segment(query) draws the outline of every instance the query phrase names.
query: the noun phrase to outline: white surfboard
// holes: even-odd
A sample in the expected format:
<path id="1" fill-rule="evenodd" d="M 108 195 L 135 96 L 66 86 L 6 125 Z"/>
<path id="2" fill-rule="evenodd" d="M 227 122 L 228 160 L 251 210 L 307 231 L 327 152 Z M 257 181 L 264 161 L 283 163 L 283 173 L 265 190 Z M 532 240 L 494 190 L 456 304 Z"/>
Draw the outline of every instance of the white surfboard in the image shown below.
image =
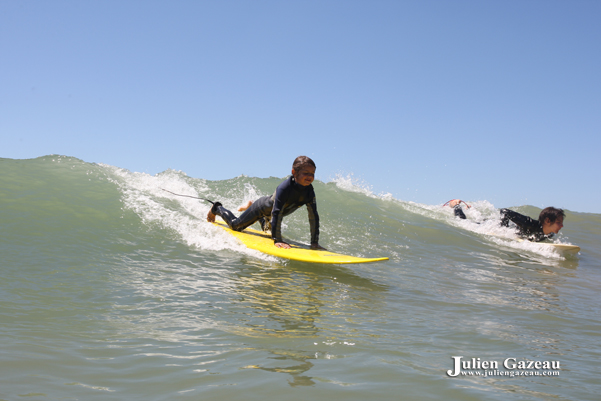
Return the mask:
<path id="1" fill-rule="evenodd" d="M 574 254 L 580 252 L 580 247 L 576 245 L 570 244 L 557 243 L 545 242 L 531 242 L 534 244 L 551 247 L 551 248 L 560 253 L 567 253 Z M 528 240 L 520 238 L 510 238 L 496 234 L 491 232 L 487 234 L 495 237 L 518 242 L 523 242 Z"/>

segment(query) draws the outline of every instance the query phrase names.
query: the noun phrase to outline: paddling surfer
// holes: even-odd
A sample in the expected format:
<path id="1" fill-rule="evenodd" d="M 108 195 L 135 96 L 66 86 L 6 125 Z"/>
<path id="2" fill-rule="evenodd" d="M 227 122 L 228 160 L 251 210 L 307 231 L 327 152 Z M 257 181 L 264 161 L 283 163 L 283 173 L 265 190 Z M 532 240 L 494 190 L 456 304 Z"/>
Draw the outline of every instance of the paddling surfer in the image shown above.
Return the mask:
<path id="1" fill-rule="evenodd" d="M 547 207 L 540 212 L 538 221 L 519 213 L 505 208 L 500 210 L 501 216 L 501 226 L 508 227 L 511 220 L 517 227 L 518 235 L 523 238 L 536 242 L 551 238 L 560 231 L 563 226 L 563 221 L 565 217 L 565 212 L 561 209 L 551 207 Z"/>
<path id="2" fill-rule="evenodd" d="M 207 221 L 214 222 L 216 216 L 220 216 L 233 231 L 241 231 L 258 221 L 265 232 L 270 230 L 276 247 L 287 249 L 291 248 L 290 244 L 283 241 L 281 233 L 282 218 L 292 213 L 305 204 L 307 208 L 311 235 L 311 249 L 326 249 L 319 245 L 319 216 L 317 210 L 315 193 L 312 184 L 314 178 L 316 167 L 312 159 L 306 156 L 299 156 L 294 161 L 292 167 L 292 175 L 280 184 L 273 195 L 261 197 L 238 210 L 244 211 L 238 218 L 229 210 L 224 208 L 220 202 L 215 202 L 213 206 L 207 215 Z"/>
<path id="3" fill-rule="evenodd" d="M 564 210 L 552 207 L 547 207 L 540 212 L 538 220 L 536 220 L 506 208 L 500 209 L 501 219 L 501 226 L 509 227 L 510 222 L 514 223 L 517 229 L 517 233 L 519 237 L 535 242 L 539 242 L 546 239 L 550 239 L 561 230 L 565 216 Z M 448 205 L 454 209 L 455 216 L 462 219 L 466 219 L 466 216 L 461 207 L 461 203 L 464 203 L 468 208 L 472 207 L 465 202 L 459 199 L 454 199 L 444 204 L 443 207 Z"/>

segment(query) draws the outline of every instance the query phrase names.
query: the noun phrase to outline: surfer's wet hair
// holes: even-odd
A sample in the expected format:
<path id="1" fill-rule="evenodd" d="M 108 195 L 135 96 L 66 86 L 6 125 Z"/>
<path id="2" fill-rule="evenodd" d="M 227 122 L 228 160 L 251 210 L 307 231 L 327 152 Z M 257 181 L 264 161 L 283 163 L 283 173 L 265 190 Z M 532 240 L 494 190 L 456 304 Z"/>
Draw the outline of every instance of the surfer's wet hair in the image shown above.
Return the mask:
<path id="1" fill-rule="evenodd" d="M 306 156 L 298 156 L 294 161 L 292 167 L 295 171 L 299 171 L 304 167 L 308 165 L 312 166 L 312 167 L 316 168 L 314 161 L 310 158 Z"/>
<path id="2" fill-rule="evenodd" d="M 549 219 L 549 223 L 554 224 L 557 219 L 561 218 L 565 218 L 565 214 L 563 210 L 561 209 L 556 208 L 552 207 L 548 207 L 544 209 L 540 213 L 539 217 L 539 221 L 542 225 L 546 220 L 547 219 Z"/>

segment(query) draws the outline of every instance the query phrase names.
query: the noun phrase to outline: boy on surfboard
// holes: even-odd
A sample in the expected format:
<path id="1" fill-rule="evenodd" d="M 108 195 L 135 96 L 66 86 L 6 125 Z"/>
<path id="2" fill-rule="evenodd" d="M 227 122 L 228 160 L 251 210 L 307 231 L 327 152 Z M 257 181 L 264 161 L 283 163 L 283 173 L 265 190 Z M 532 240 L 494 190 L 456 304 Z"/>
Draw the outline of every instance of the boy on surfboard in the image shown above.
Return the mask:
<path id="1" fill-rule="evenodd" d="M 564 210 L 552 207 L 547 207 L 540 212 L 539 219 L 535 220 L 529 217 L 508 209 L 501 209 L 501 225 L 507 227 L 510 221 L 516 224 L 519 236 L 532 241 L 537 242 L 551 238 L 560 231 L 563 226 L 563 222 L 565 215 Z"/>
<path id="2" fill-rule="evenodd" d="M 307 206 L 311 235 L 311 249 L 326 249 L 319 245 L 319 216 L 317 210 L 315 193 L 312 185 L 316 168 L 314 161 L 306 156 L 299 156 L 294 161 L 292 168 L 292 175 L 280 184 L 273 195 L 262 197 L 240 209 L 243 213 L 237 218 L 231 211 L 224 208 L 220 202 L 215 202 L 207 215 L 207 222 L 215 222 L 215 216 L 220 216 L 233 231 L 241 231 L 258 221 L 259 221 L 264 231 L 269 230 L 269 224 L 275 247 L 289 249 L 290 245 L 282 240 L 281 225 L 283 217 L 288 215 L 295 211 L 303 205 Z"/>
<path id="3" fill-rule="evenodd" d="M 516 225 L 519 236 L 525 239 L 536 242 L 551 238 L 560 231 L 563 226 L 563 222 L 565 215 L 564 210 L 552 207 L 547 207 L 540 212 L 538 221 L 506 208 L 500 209 L 501 217 L 501 226 L 508 227 L 511 221 Z M 472 207 L 460 199 L 454 199 L 444 204 L 443 207 L 447 205 L 453 208 L 455 216 L 463 219 L 467 219 L 461 207 L 461 203 L 464 203 L 468 208 Z"/>

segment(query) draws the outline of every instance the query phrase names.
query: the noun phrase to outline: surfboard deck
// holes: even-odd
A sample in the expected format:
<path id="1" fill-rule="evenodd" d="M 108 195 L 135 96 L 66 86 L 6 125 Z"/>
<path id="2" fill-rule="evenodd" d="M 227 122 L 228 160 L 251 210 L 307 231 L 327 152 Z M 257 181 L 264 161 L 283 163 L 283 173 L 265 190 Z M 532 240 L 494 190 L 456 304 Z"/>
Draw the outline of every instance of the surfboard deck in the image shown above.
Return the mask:
<path id="1" fill-rule="evenodd" d="M 357 257 L 332 252 L 323 250 L 311 250 L 310 246 L 292 241 L 286 240 L 291 246 L 290 250 L 276 247 L 271 236 L 263 232 L 251 228 L 247 228 L 241 232 L 231 230 L 224 222 L 217 221 L 212 223 L 222 228 L 235 237 L 242 243 L 249 248 L 274 256 L 292 260 L 314 263 L 335 264 L 349 264 L 366 263 L 389 260 L 388 257 L 369 258 Z"/>
<path id="2" fill-rule="evenodd" d="M 581 248 L 577 245 L 557 243 L 539 242 L 531 242 L 538 245 L 547 246 L 552 248 L 558 252 L 563 253 L 569 253 L 574 254 L 579 252 Z M 498 235 L 494 233 L 489 233 L 487 234 L 495 237 L 513 241 L 521 242 L 528 241 L 521 238 L 510 238 Z"/>

